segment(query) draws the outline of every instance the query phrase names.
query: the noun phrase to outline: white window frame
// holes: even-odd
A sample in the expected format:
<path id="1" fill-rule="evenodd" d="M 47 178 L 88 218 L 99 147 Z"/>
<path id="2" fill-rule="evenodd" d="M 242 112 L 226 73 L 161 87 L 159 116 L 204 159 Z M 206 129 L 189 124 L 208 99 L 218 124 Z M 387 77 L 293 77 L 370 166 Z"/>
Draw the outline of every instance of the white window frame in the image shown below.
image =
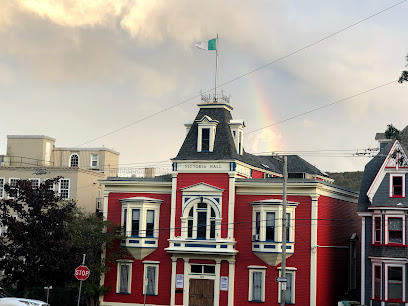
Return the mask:
<path id="1" fill-rule="evenodd" d="M 385 215 L 385 244 L 389 244 L 389 229 L 388 231 L 389 218 L 401 218 L 402 220 L 402 241 L 401 245 L 405 245 L 406 244 L 405 235 L 406 227 L 405 229 L 406 224 L 405 219 L 405 214 L 396 214 L 394 215 Z M 393 243 L 392 241 L 392 244 L 400 244 L 398 243 Z"/>
<path id="2" fill-rule="evenodd" d="M 405 174 L 391 174 L 390 172 L 389 192 L 389 197 L 392 198 L 401 198 L 401 196 L 394 196 L 393 191 L 393 178 L 396 177 L 402 177 L 402 198 L 405 198 Z"/>
<path id="3" fill-rule="evenodd" d="M 388 301 L 388 268 L 391 267 L 401 267 L 402 269 L 402 301 L 405 301 L 406 289 L 405 290 L 406 282 L 406 268 L 405 264 L 385 263 L 384 267 L 385 277 L 384 285 L 385 289 L 385 301 Z"/>
<path id="4" fill-rule="evenodd" d="M 117 263 L 117 270 L 116 289 L 116 293 L 121 294 L 131 294 L 132 275 L 132 266 L 133 262 L 132 261 L 124 260 L 118 260 Z M 128 292 L 121 292 L 120 289 L 120 280 L 121 266 L 124 265 L 129 266 L 129 270 L 128 287 Z"/>
<path id="5" fill-rule="evenodd" d="M 18 182 L 20 179 L 21 178 L 9 178 L 9 183 L 10 187 L 12 187 L 11 182 L 13 180 L 17 180 L 17 184 Z M 18 197 L 19 195 L 19 193 L 17 189 L 16 197 L 13 197 L 8 195 L 9 200 L 10 199 L 14 199 Z"/>
<path id="6" fill-rule="evenodd" d="M 80 161 L 79 154 L 77 153 L 73 153 L 70 155 L 69 162 L 69 167 L 79 168 L 79 165 Z M 78 159 L 78 165 L 76 166 L 72 166 L 72 158 L 75 154 L 76 155 Z"/>
<path id="7" fill-rule="evenodd" d="M 39 184 L 35 187 L 33 188 L 38 188 L 40 185 L 40 178 L 29 178 L 29 181 L 34 182 L 35 181 L 39 182 L 36 184 Z"/>
<path id="8" fill-rule="evenodd" d="M 376 244 L 381 243 L 379 244 L 383 243 L 384 239 L 383 234 L 383 216 L 381 215 L 373 215 L 372 220 L 372 244 Z M 380 219 L 380 241 L 376 241 L 376 235 L 375 230 L 376 232 L 375 223 L 375 219 L 379 219 L 378 218 Z"/>
<path id="9" fill-rule="evenodd" d="M 253 207 L 253 214 L 252 218 L 253 222 L 252 231 L 252 235 L 256 235 L 256 213 L 260 211 L 260 224 L 259 241 L 266 241 L 266 216 L 268 212 L 275 213 L 275 221 L 274 228 L 275 232 L 274 234 L 275 242 L 281 242 L 282 232 L 282 219 L 283 209 L 282 205 L 257 205 Z M 286 212 L 289 216 L 289 237 L 287 237 L 287 242 L 291 243 L 295 242 L 295 231 L 294 227 L 295 213 L 295 206 L 287 207 Z M 286 229 L 286 225 L 284 228 Z"/>
<path id="10" fill-rule="evenodd" d="M 91 161 L 90 163 L 92 168 L 97 168 L 99 165 L 99 154 L 95 153 L 92 153 L 91 156 Z M 96 156 L 96 165 L 93 165 L 94 160 L 93 157 Z"/>
<path id="11" fill-rule="evenodd" d="M 202 119 L 198 124 L 197 146 L 197 152 L 213 152 L 215 140 L 216 133 L 216 129 L 218 122 L 219 121 L 213 120 L 207 116 L 206 116 L 202 118 Z M 202 130 L 205 129 L 209 129 L 209 150 L 207 151 L 203 151 L 202 148 Z"/>
<path id="12" fill-rule="evenodd" d="M 4 189 L 5 181 L 6 181 L 4 177 L 3 177 L 1 178 L 0 179 L 0 199 L 3 199 L 4 197 Z"/>
<path id="13" fill-rule="evenodd" d="M 248 297 L 248 301 L 253 302 L 265 302 L 265 285 L 266 271 L 267 267 L 263 266 L 248 266 L 249 272 L 249 280 Z M 262 285 L 261 296 L 262 294 L 261 300 L 252 300 L 253 286 L 253 274 L 254 272 L 258 272 L 262 273 Z"/>
<path id="14" fill-rule="evenodd" d="M 126 237 L 132 237 L 131 233 L 132 231 L 132 212 L 135 208 L 140 210 L 139 223 L 139 238 L 159 238 L 159 230 L 160 204 L 163 201 L 158 199 L 153 199 L 143 200 L 146 198 L 140 197 L 134 202 L 131 201 L 131 199 L 123 199 L 126 201 L 122 202 L 121 221 L 121 226 L 123 229 L 125 222 L 125 216 L 124 211 L 127 210 L 126 218 L 126 229 L 124 229 Z M 147 217 L 147 210 L 154 210 L 154 220 L 153 237 L 146 237 Z M 130 236 L 126 235 L 126 233 L 130 233 Z M 148 200 L 153 200 L 154 202 L 150 201 Z"/>
<path id="15" fill-rule="evenodd" d="M 71 188 L 70 179 L 68 178 L 62 178 L 61 180 L 60 178 L 59 185 L 59 194 L 62 198 L 63 199 L 69 199 L 70 195 L 70 186 Z M 68 181 L 68 190 L 67 188 L 68 193 L 67 197 L 62 197 L 61 192 L 62 181 Z"/>
<path id="16" fill-rule="evenodd" d="M 297 268 L 293 267 L 286 267 L 286 274 L 292 274 L 292 287 L 291 298 L 291 302 L 287 302 L 285 303 L 291 304 L 295 304 L 295 300 L 296 292 L 295 287 L 296 289 L 296 274 Z M 278 303 L 281 303 L 281 293 L 282 289 L 281 282 L 279 282 L 278 289 Z M 282 268 L 280 267 L 278 267 L 279 273 L 279 277 L 282 277 Z"/>
<path id="17" fill-rule="evenodd" d="M 143 261 L 142 263 L 144 264 L 143 283 L 143 294 L 147 293 L 146 292 L 146 286 L 144 282 L 147 277 L 147 268 L 150 267 L 154 267 L 156 270 L 155 275 L 154 292 L 155 290 L 154 294 L 148 294 L 157 296 L 158 294 L 158 288 L 159 270 L 159 266 L 160 262 L 158 261 Z"/>
<path id="18" fill-rule="evenodd" d="M 383 296 L 383 270 L 382 263 L 380 263 L 374 262 L 376 263 L 372 263 L 372 274 L 371 272 L 372 278 L 372 284 L 371 288 L 372 294 L 372 299 L 376 299 L 375 294 L 375 267 L 380 267 L 380 295 L 379 299 L 382 300 Z"/>
<path id="19" fill-rule="evenodd" d="M 55 180 L 54 182 L 53 180 L 52 185 L 49 185 L 53 187 L 48 190 L 56 191 L 55 190 Z M 52 180 L 50 178 L 46 178 L 45 177 L 44 182 L 48 180 Z"/>
<path id="20" fill-rule="evenodd" d="M 186 221 L 186 228 L 185 239 L 197 239 L 198 225 L 198 212 L 206 212 L 206 236 L 205 238 L 201 238 L 198 240 L 206 240 L 215 239 L 220 237 L 220 229 L 218 225 L 221 222 L 220 213 L 217 207 L 209 201 L 205 199 L 202 201 L 195 201 L 190 204 L 185 208 L 184 212 L 184 216 L 183 216 Z M 192 233 L 192 237 L 188 237 L 188 221 L 193 219 Z M 214 237 L 210 237 L 211 231 L 211 221 L 214 221 L 215 225 Z M 202 203 L 207 205 L 206 211 L 204 208 L 198 208 L 198 204 Z M 213 209 L 215 213 L 215 217 L 211 217 L 211 209 Z M 193 209 L 193 217 L 188 216 L 191 209 Z"/>

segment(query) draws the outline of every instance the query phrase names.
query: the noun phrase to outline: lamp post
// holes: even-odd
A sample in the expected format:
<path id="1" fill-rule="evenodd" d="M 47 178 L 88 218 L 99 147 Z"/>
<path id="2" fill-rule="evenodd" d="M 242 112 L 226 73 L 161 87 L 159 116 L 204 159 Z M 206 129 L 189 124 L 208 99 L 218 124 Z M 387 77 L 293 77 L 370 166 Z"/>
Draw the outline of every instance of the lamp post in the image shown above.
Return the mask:
<path id="1" fill-rule="evenodd" d="M 54 288 L 51 286 L 47 286 L 49 287 L 44 287 L 45 290 L 47 290 L 47 296 L 46 301 L 48 305 L 49 299 L 49 291 Z"/>

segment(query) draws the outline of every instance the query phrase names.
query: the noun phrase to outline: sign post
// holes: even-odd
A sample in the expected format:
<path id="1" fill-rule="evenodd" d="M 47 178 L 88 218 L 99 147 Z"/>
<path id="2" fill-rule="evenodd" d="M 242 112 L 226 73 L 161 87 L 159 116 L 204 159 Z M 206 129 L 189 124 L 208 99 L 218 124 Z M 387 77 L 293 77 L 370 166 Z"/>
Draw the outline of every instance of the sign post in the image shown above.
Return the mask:
<path id="1" fill-rule="evenodd" d="M 82 281 L 87 279 L 88 278 L 90 274 L 90 270 L 85 265 L 85 260 L 86 254 L 83 254 L 83 261 L 81 266 L 80 266 L 75 269 L 75 276 L 80 282 L 79 293 L 78 297 L 78 301 L 77 306 L 81 305 L 80 304 L 80 300 L 82 285 Z"/>

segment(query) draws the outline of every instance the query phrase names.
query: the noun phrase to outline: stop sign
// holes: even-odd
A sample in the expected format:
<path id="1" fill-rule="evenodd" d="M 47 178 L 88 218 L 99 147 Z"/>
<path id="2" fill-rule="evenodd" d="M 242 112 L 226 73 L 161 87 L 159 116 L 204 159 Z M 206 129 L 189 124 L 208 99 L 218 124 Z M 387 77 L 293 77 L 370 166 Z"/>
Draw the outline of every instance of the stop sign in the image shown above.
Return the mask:
<path id="1" fill-rule="evenodd" d="M 90 273 L 90 271 L 87 266 L 81 265 L 75 269 L 75 277 L 79 280 L 85 280 L 89 277 Z"/>

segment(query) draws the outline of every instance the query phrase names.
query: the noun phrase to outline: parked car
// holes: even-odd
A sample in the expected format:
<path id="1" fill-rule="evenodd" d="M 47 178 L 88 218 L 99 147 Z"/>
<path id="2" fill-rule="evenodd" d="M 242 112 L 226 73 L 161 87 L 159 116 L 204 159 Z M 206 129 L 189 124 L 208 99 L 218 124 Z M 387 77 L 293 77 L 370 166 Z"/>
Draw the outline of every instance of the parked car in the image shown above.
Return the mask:
<path id="1" fill-rule="evenodd" d="M 25 306 L 29 305 L 30 306 L 51 306 L 47 303 L 42 301 L 29 299 L 22 298 L 10 297 L 0 286 L 0 306 Z"/>

